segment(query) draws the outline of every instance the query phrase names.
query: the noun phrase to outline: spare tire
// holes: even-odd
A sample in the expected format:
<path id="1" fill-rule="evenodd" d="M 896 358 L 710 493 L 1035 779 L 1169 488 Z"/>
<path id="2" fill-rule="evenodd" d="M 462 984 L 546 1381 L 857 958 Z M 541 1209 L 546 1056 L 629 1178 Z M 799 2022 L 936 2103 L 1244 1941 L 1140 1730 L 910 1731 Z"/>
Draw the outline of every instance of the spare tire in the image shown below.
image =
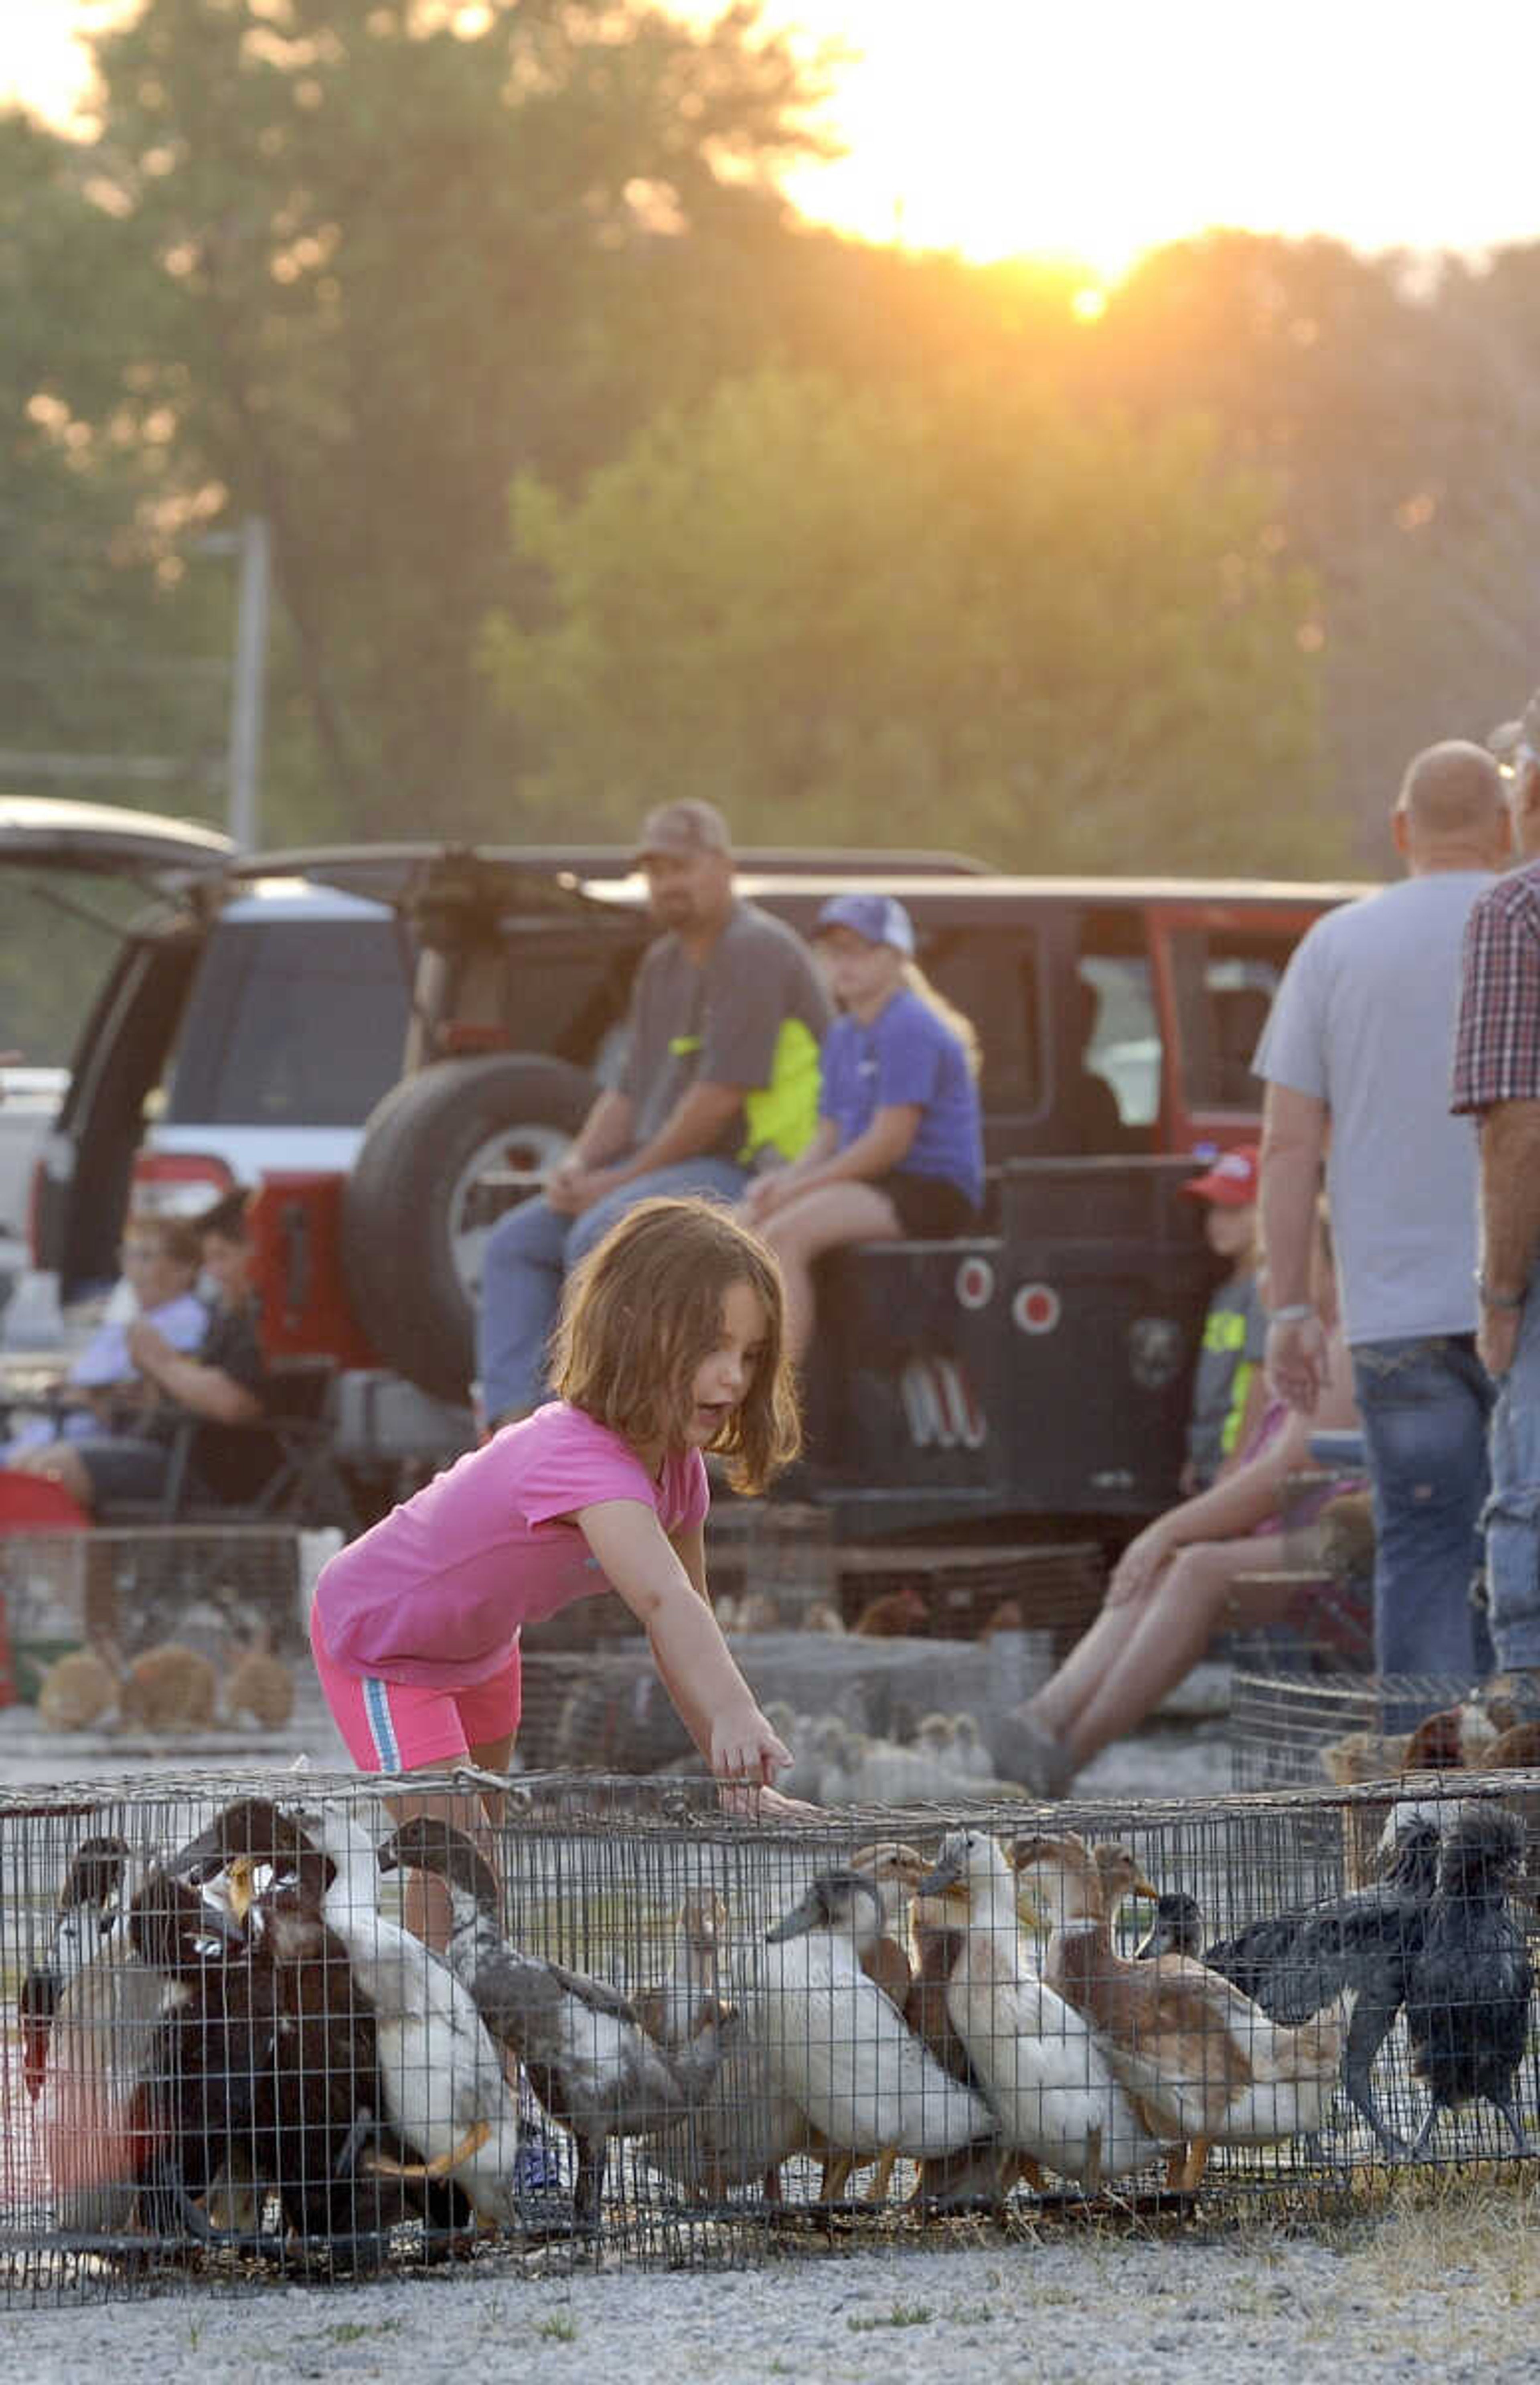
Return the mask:
<path id="1" fill-rule="evenodd" d="M 349 1296 L 359 1321 L 384 1362 L 438 1398 L 464 1403 L 474 1370 L 475 1321 L 483 1246 L 493 1215 L 470 1202 L 477 1182 L 491 1168 L 546 1175 L 564 1153 L 595 1097 L 595 1082 L 578 1068 L 546 1057 L 501 1054 L 437 1062 L 401 1081 L 374 1109 L 342 1200 L 342 1261 Z"/>

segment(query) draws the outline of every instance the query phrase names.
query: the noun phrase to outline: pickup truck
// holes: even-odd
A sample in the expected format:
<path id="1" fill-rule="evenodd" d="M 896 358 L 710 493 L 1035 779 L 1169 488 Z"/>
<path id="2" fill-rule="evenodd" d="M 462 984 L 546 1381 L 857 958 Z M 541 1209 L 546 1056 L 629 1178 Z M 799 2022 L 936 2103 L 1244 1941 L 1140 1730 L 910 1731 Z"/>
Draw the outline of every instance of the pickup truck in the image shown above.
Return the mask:
<path id="1" fill-rule="evenodd" d="M 532 1190 L 585 1113 L 621 1029 L 629 979 L 651 931 L 643 888 L 616 849 L 472 848 L 426 843 L 181 860 L 124 942 L 74 1053 L 68 1096 L 45 1147 L 34 1211 L 35 1261 L 70 1297 L 106 1280 L 137 1164 L 142 1195 L 206 1197 L 236 1176 L 255 1177 L 266 1333 L 277 1355 L 333 1363 L 328 1429 L 358 1518 L 469 1443 L 473 1321 L 482 1241 L 502 1206 Z M 1194 1205 L 1178 1191 L 1200 1154 L 1256 1134 L 1258 1090 L 1248 1063 L 1275 984 L 1298 936 L 1323 908 L 1365 890 L 1340 884 L 1010 878 L 942 854 L 741 855 L 740 891 L 805 930 L 826 895 L 868 875 L 902 898 L 915 922 L 922 965 L 980 1031 L 989 1199 L 981 1230 L 959 1242 L 901 1242 L 841 1254 L 826 1263 L 818 1334 L 806 1368 L 807 1453 L 793 1487 L 848 1538 L 918 1532 L 1121 1540 L 1174 1495 L 1198 1325 L 1213 1277 Z M 249 1118 L 269 1131 L 295 1118 L 335 1037 L 346 1049 L 319 1104 L 346 1143 L 317 1166 L 248 1140 L 221 1156 L 223 1089 L 250 1076 Z"/>

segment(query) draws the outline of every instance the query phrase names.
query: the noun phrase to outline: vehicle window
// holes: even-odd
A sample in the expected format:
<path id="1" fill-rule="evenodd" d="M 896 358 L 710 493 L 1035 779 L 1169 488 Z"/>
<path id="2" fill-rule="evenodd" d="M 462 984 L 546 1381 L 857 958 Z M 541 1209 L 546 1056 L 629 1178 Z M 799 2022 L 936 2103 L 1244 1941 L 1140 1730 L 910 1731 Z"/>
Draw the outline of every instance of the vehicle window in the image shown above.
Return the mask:
<path id="1" fill-rule="evenodd" d="M 172 1123 L 331 1126 L 358 1125 L 399 1077 L 408 1014 L 407 962 L 400 930 L 391 919 L 330 918 L 231 925 L 211 935 L 190 998 L 168 1085 L 165 1117 Z"/>
<path id="2" fill-rule="evenodd" d="M 981 1096 L 987 1118 L 1030 1116 L 1038 1109 L 1044 1093 L 1039 1030 L 1040 1010 L 1036 937 L 1018 924 L 1002 930 L 941 930 L 922 941 L 921 966 L 940 993 L 973 1022 L 982 1053 Z"/>
<path id="3" fill-rule="evenodd" d="M 1162 1048 L 1149 959 L 1145 955 L 1083 954 L 1077 968 L 1088 1015 L 1083 1055 L 1086 1069 L 1109 1086 L 1116 1103 L 1121 1126 L 1127 1129 L 1154 1127 L 1160 1116 Z"/>
<path id="4" fill-rule="evenodd" d="M 1298 930 L 1283 926 L 1263 930 L 1236 928 L 1183 928 L 1172 934 L 1171 945 L 1185 1091 L 1190 1110 L 1257 1110 L 1262 1088 L 1249 1066 L 1276 988 L 1298 937 Z"/>
<path id="5" fill-rule="evenodd" d="M 578 1065 L 618 1074 L 622 1063 L 626 1011 L 640 950 L 610 934 L 602 939 L 552 937 L 515 952 L 508 982 L 509 1007 L 504 1020 L 512 1049 L 556 1055 Z"/>

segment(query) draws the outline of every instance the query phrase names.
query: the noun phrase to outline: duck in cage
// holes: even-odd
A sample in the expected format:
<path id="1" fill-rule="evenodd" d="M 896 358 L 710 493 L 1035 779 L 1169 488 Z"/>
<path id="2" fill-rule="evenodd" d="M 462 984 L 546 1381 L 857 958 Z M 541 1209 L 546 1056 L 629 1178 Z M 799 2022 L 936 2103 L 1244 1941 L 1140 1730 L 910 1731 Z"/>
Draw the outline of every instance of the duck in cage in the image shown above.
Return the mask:
<path id="1" fill-rule="evenodd" d="M 148 2247 L 239 2251 L 330 2275 L 490 2240 L 620 2246 L 639 2223 L 720 2229 L 793 2207 L 874 2206 L 920 2218 L 993 2208 L 1023 2191 L 1051 2202 L 1273 2186 L 1319 2169 L 1325 2138 L 1352 2164 L 1493 2151 L 1472 2113 L 1491 2106 L 1515 2155 L 1533 2149 L 1523 2096 L 1534 1987 L 1523 1926 L 1523 1827 L 1496 1798 L 1426 1799 L 1394 1809 L 1372 1886 L 1300 1897 L 1302 1804 L 1131 1810 L 1119 1840 L 1077 1831 L 1066 1808 L 996 1834 L 1000 1815 L 909 1809 L 900 1836 L 860 1840 L 854 1815 L 813 1830 L 723 1813 L 705 1786 L 582 1780 L 514 1783 L 500 1824 L 464 1828 L 465 1786 L 405 1820 L 384 1792 L 292 1780 L 232 1795 L 191 1832 L 174 1793 L 34 1814 L 0 1804 L 3 1952 L 15 1983 L 15 2046 L 0 2181 L 19 2231 L 122 2258 Z M 401 1886 L 412 1877 L 441 1882 L 450 1917 L 441 1952 L 404 1926 Z M 540 2137 L 557 2154 L 561 2191 L 525 2190 L 524 2156 Z M 1387 2079 L 1413 2124 L 1387 2116 Z"/>

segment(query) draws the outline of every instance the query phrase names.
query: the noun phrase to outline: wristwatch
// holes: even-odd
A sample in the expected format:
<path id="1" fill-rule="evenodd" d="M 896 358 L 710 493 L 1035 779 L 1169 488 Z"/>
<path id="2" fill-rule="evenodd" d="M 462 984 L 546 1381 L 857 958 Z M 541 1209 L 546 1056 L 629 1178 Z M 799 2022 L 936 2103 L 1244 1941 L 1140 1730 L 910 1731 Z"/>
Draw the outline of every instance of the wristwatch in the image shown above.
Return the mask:
<path id="1" fill-rule="evenodd" d="M 1513 1294 L 1498 1292 L 1488 1284 L 1482 1271 L 1477 1269 L 1474 1278 L 1479 1301 L 1482 1305 L 1497 1311 L 1516 1313 L 1526 1305 L 1527 1292 Z"/>

